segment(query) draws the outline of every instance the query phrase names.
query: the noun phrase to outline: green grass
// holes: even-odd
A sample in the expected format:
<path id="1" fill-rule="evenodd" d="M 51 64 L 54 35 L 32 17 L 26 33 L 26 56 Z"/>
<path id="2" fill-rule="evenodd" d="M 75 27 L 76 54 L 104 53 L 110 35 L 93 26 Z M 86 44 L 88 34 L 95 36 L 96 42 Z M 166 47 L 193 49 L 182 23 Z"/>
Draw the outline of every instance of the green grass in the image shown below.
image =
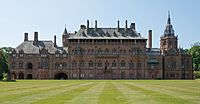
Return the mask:
<path id="1" fill-rule="evenodd" d="M 200 79 L 196 80 L 17 80 L 17 82 L 0 82 L 0 104 L 200 104 Z"/>

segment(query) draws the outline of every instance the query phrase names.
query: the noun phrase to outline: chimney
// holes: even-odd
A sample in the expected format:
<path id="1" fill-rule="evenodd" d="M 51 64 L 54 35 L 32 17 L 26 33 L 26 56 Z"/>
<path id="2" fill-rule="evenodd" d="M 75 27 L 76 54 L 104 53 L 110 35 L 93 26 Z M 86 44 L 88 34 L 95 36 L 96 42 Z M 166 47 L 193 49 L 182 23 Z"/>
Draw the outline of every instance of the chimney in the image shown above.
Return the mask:
<path id="1" fill-rule="evenodd" d="M 95 32 L 97 29 L 97 20 L 95 20 Z"/>
<path id="2" fill-rule="evenodd" d="M 37 45 L 38 41 L 38 32 L 34 32 L 34 40 L 33 44 L 36 45 Z"/>
<path id="3" fill-rule="evenodd" d="M 119 19 L 117 25 L 117 30 L 119 31 L 120 26 L 119 25 Z"/>
<path id="4" fill-rule="evenodd" d="M 28 33 L 24 33 L 24 41 L 28 41 Z"/>
<path id="5" fill-rule="evenodd" d="M 56 42 L 56 35 L 54 35 L 54 47 L 57 47 Z"/>
<path id="6" fill-rule="evenodd" d="M 127 19 L 125 22 L 125 27 L 127 30 Z"/>
<path id="7" fill-rule="evenodd" d="M 149 30 L 148 33 L 148 40 L 149 38 L 148 43 L 148 48 L 152 48 L 152 30 Z"/>
<path id="8" fill-rule="evenodd" d="M 131 23 L 130 28 L 135 30 L 135 23 Z"/>
<path id="9" fill-rule="evenodd" d="M 89 29 L 89 20 L 87 20 L 87 29 Z"/>

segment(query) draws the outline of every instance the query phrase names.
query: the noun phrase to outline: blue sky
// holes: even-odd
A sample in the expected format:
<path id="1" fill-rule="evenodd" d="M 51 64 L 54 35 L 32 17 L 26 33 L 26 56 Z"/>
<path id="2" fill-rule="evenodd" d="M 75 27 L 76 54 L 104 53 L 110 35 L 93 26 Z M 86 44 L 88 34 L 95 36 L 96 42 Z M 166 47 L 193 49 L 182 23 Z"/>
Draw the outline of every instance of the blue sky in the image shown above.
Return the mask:
<path id="1" fill-rule="evenodd" d="M 129 20 L 128 21 L 129 26 L 131 22 L 135 22 L 137 32 L 140 32 L 142 36 L 147 38 L 147 34 L 149 29 L 153 29 L 153 47 L 159 47 L 160 41 L 160 37 L 163 33 L 166 23 L 168 10 L 170 10 L 172 23 L 176 34 L 179 38 L 179 45 L 184 48 L 189 48 L 191 44 L 195 42 L 200 41 L 199 31 L 200 19 L 200 0 L 0 0 L 0 47 L 6 46 L 15 47 L 23 42 L 24 36 L 24 32 L 29 32 L 29 40 L 33 39 L 33 31 L 39 31 L 39 40 L 53 40 L 53 35 L 57 35 L 57 41 L 60 46 L 62 45 L 62 38 L 61 36 L 64 30 L 65 23 L 69 32 L 73 32 L 78 30 L 81 24 L 86 24 L 86 20 L 89 19 L 91 25 L 94 25 L 94 21 L 98 19 L 98 27 L 117 27 L 117 20 L 120 20 L 120 27 L 124 27 L 125 20 Z"/>

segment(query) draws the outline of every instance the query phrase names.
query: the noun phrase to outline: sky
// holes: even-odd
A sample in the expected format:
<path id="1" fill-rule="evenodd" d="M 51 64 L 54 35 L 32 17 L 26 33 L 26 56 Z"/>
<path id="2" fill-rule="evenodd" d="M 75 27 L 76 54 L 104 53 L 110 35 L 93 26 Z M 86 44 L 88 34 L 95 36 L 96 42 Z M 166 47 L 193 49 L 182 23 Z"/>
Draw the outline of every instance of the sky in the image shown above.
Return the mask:
<path id="1" fill-rule="evenodd" d="M 25 32 L 29 33 L 29 40 L 33 40 L 33 34 L 35 31 L 39 32 L 39 40 L 53 40 L 53 36 L 56 35 L 57 37 L 57 42 L 59 46 L 62 46 L 62 34 L 65 27 L 65 23 L 68 32 L 73 32 L 78 30 L 82 24 L 86 25 L 87 18 L 90 22 L 90 26 L 94 28 L 94 21 L 97 20 L 98 22 L 98 27 L 117 27 L 117 20 L 121 21 L 120 22 L 120 27 L 125 27 L 125 20 L 127 20 L 129 26 L 132 22 L 136 23 L 136 31 L 141 33 L 142 37 L 148 38 L 148 30 L 153 30 L 153 47 L 157 48 L 160 47 L 160 37 L 163 33 L 165 28 L 168 14 L 168 11 L 170 11 L 171 19 L 176 35 L 178 35 L 179 44 L 178 45 L 183 48 L 190 48 L 192 43 L 200 41 L 199 29 L 200 21 L 200 0 L 0 0 L 0 47 L 16 47 L 23 42 Z"/>

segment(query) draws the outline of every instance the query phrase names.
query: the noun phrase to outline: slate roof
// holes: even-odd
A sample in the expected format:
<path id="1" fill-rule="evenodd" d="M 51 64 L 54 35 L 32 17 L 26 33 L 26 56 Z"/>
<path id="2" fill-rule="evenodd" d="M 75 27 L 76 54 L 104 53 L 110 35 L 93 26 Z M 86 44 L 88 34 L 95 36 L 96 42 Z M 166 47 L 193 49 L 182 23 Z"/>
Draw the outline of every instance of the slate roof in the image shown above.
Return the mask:
<path id="1" fill-rule="evenodd" d="M 90 29 L 85 28 L 81 28 L 78 32 L 72 35 L 72 34 L 70 35 L 68 39 L 147 39 L 142 37 L 141 37 L 139 33 L 137 33 L 134 29 L 128 28 L 118 28 L 120 29 L 116 28 L 88 28 Z"/>
<path id="2" fill-rule="evenodd" d="M 25 51 L 24 52 L 24 53 L 33 54 L 39 54 L 39 51 L 43 49 L 43 48 L 49 51 L 48 52 L 48 53 L 53 54 L 55 54 L 56 51 L 60 51 L 58 52 L 61 53 L 66 52 L 67 54 L 67 50 L 65 50 L 61 47 L 54 47 L 54 43 L 51 41 L 38 41 L 38 44 L 37 45 L 33 45 L 33 41 L 29 40 L 31 41 L 25 41 L 15 48 L 15 49 L 17 53 L 21 50 Z"/>

